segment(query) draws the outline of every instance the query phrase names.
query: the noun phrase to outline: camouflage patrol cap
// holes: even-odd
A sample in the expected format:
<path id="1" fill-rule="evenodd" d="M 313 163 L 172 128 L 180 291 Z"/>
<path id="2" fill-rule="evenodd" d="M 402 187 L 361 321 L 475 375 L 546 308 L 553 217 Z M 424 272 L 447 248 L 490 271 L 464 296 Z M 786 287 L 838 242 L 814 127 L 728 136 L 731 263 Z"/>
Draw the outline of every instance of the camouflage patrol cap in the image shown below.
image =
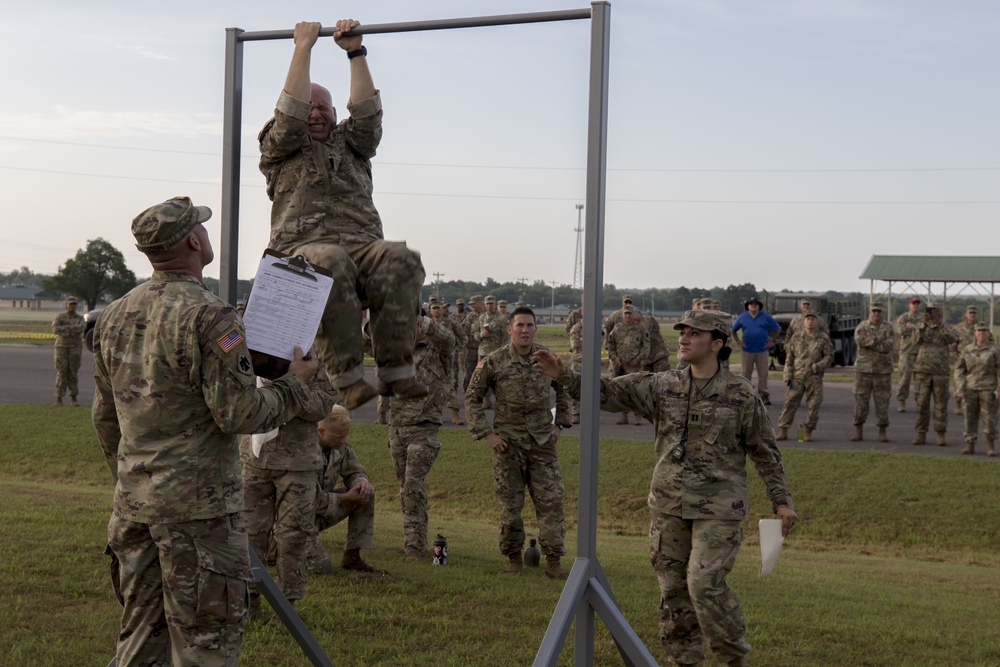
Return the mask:
<path id="1" fill-rule="evenodd" d="M 474 295 L 470 297 L 469 301 L 470 305 L 472 303 L 482 302 L 484 298 L 480 295 Z"/>
<path id="2" fill-rule="evenodd" d="M 633 299 L 631 295 L 625 294 L 622 298 L 622 302 L 625 303 L 632 303 Z"/>
<path id="3" fill-rule="evenodd" d="M 978 314 L 979 310 L 977 306 L 971 305 L 966 308 L 966 312 L 974 312 Z"/>
<path id="4" fill-rule="evenodd" d="M 484 300 L 485 303 L 495 303 L 496 301 L 495 297 L 492 295 L 487 295 Z"/>
<path id="5" fill-rule="evenodd" d="M 686 327 L 690 327 L 705 331 L 717 331 L 729 337 L 731 330 L 731 317 L 728 313 L 724 313 L 715 311 L 691 311 L 689 316 L 677 323 L 672 327 L 676 330 L 680 330 Z"/>
<path id="6" fill-rule="evenodd" d="M 444 304 L 435 300 L 433 300 L 429 302 L 429 306 L 431 310 L 439 309 L 443 308 Z"/>
<path id="7" fill-rule="evenodd" d="M 985 322 L 981 322 L 976 324 L 975 329 L 977 331 L 983 330 L 986 331 L 991 331 L 991 328 L 989 324 Z"/>
<path id="8" fill-rule="evenodd" d="M 883 303 L 879 302 L 875 302 L 870 305 L 870 310 L 875 311 L 884 311 L 885 307 Z"/>
<path id="9" fill-rule="evenodd" d="M 813 310 L 812 311 L 811 309 L 804 312 L 803 314 L 803 318 L 814 317 L 818 318 L 818 314 Z"/>
<path id="10" fill-rule="evenodd" d="M 925 310 L 941 310 L 941 308 L 936 302 L 930 301 L 925 301 Z"/>
<path id="11" fill-rule="evenodd" d="M 623 307 L 622 312 L 625 313 L 632 313 L 636 312 L 636 308 L 632 305 L 627 305 Z"/>
<path id="12" fill-rule="evenodd" d="M 428 302 L 429 304 L 433 304 L 438 302 L 438 297 L 436 296 L 432 296 L 428 298 Z"/>
<path id="13" fill-rule="evenodd" d="M 65 299 L 65 303 L 70 304 L 68 303 L 73 303 L 75 304 L 79 302 L 75 296 L 67 296 Z"/>
<path id="14" fill-rule="evenodd" d="M 711 308 L 714 304 L 714 299 L 705 297 L 707 298 L 699 298 L 698 303 L 703 309 L 707 307 Z"/>
<path id="15" fill-rule="evenodd" d="M 135 248 L 146 254 L 156 254 L 168 250 L 181 241 L 198 224 L 211 219 L 212 211 L 207 207 L 194 205 L 189 197 L 176 197 L 148 208 L 133 219 L 131 230 L 137 242 Z"/>
<path id="16" fill-rule="evenodd" d="M 507 305 L 507 301 L 502 299 L 496 302 L 498 306 L 503 305 Z"/>
<path id="17" fill-rule="evenodd" d="M 462 299 L 460 298 L 456 300 L 456 306 L 461 305 L 465 305 L 465 301 Z"/>

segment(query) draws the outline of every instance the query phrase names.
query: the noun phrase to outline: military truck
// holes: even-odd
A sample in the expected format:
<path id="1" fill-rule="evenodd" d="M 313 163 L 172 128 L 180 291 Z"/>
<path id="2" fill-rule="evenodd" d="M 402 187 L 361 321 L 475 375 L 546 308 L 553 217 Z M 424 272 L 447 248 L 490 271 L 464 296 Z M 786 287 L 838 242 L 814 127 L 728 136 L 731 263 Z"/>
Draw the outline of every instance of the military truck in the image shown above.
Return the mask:
<path id="1" fill-rule="evenodd" d="M 801 313 L 801 301 L 806 300 L 811 302 L 813 309 L 827 326 L 834 349 L 833 366 L 852 366 L 856 357 L 857 347 L 854 337 L 854 330 L 862 320 L 862 304 L 850 301 L 831 301 L 823 295 L 816 293 L 782 293 L 770 296 L 766 309 L 781 326 L 779 341 L 770 349 L 770 355 L 779 364 L 784 364 L 786 356 L 785 340 L 789 324 L 793 318 Z"/>

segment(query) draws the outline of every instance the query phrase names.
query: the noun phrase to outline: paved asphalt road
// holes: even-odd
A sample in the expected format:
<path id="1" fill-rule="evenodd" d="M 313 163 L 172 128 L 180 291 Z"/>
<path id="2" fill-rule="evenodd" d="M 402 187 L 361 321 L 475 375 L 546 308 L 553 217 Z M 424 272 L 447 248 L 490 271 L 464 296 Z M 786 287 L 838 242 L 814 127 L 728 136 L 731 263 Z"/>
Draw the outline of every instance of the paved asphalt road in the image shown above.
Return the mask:
<path id="1" fill-rule="evenodd" d="M 790 441 L 782 444 L 782 448 L 803 448 L 860 451 L 873 450 L 890 453 L 913 453 L 938 456 L 958 456 L 962 445 L 962 417 L 949 414 L 948 447 L 939 447 L 933 444 L 916 447 L 911 444 L 915 416 L 911 397 L 906 413 L 896 413 L 894 399 L 890 414 L 889 443 L 878 443 L 873 413 L 869 417 L 864 441 L 856 443 L 847 441 L 852 432 L 853 401 L 851 384 L 842 382 L 828 382 L 825 387 L 819 425 L 812 443 L 806 444 Z M 55 376 L 52 348 L 26 345 L 0 345 L 0 404 L 48 404 L 52 402 Z M 651 424 L 615 426 L 616 415 L 602 412 L 600 426 L 601 436 L 653 441 L 653 430 Z M 85 350 L 80 375 L 80 404 L 89 407 L 94 395 L 93 372 L 93 356 Z M 769 385 L 773 405 L 768 409 L 775 425 L 783 403 L 785 386 L 772 376 Z M 373 422 L 375 417 L 375 401 L 355 410 L 354 419 L 360 422 Z M 980 436 L 976 458 L 984 458 L 985 446 Z M 799 410 L 795 426 L 805 418 L 804 401 Z M 373 369 L 367 367 L 368 376 L 372 379 Z M 446 428 L 465 428 L 447 424 Z M 579 434 L 578 427 L 569 432 Z M 934 443 L 933 431 L 929 438 Z"/>

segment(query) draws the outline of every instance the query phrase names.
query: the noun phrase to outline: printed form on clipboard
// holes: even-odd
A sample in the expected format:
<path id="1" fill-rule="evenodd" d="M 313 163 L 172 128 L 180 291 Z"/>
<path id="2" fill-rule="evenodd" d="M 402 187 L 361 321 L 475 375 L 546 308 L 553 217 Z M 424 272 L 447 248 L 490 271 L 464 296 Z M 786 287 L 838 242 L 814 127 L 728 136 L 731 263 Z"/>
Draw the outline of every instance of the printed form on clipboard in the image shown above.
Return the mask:
<path id="1" fill-rule="evenodd" d="M 268 248 L 260 261 L 243 318 L 247 341 L 256 375 L 272 379 L 279 377 L 285 373 L 294 354 L 294 346 L 300 346 L 304 353 L 311 350 L 334 280 L 326 269 L 312 266 L 300 256 L 285 257 Z"/>

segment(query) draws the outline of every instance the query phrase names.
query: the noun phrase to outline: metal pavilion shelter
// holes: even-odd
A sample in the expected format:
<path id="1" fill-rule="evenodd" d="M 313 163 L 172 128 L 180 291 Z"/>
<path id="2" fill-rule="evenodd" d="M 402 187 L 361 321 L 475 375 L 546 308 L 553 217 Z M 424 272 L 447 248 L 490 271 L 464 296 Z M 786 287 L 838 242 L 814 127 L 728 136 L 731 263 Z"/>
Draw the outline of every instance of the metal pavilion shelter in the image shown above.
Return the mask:
<path id="1" fill-rule="evenodd" d="M 989 323 L 992 328 L 995 321 L 996 285 L 1000 280 L 1000 257 L 982 256 L 898 256 L 874 255 L 859 278 L 870 280 L 870 302 L 884 297 L 888 303 L 890 322 L 892 317 L 892 301 L 894 284 L 902 287 L 895 292 L 897 296 L 909 294 L 929 298 L 936 294 L 941 294 L 942 300 L 947 303 L 950 287 L 952 297 L 968 293 L 987 299 L 989 303 Z M 885 289 L 876 291 L 876 282 L 887 282 Z M 941 284 L 941 292 L 935 292 L 934 286 L 937 282 Z"/>

